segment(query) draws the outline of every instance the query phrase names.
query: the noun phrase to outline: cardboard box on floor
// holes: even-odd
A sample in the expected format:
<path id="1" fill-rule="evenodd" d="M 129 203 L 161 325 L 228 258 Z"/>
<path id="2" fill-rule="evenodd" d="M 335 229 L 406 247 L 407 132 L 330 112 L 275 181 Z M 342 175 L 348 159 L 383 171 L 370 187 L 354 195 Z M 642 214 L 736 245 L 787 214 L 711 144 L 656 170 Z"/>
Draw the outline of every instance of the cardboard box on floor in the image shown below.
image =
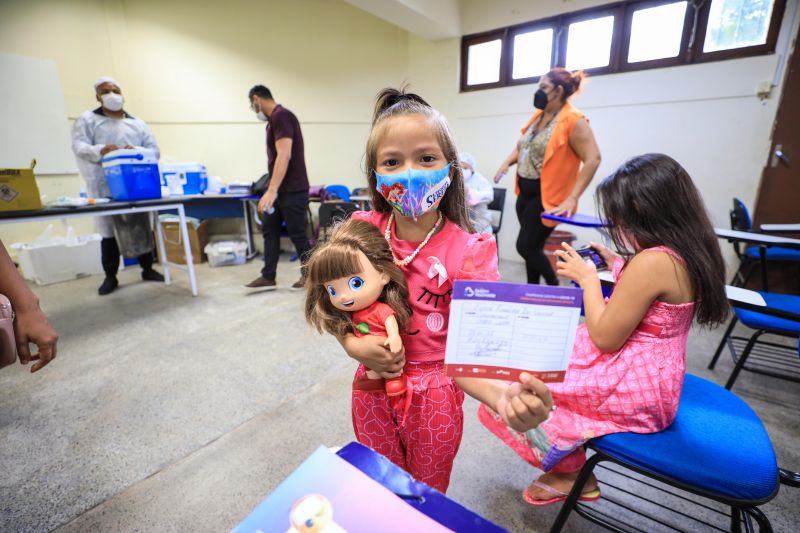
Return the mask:
<path id="1" fill-rule="evenodd" d="M 176 221 L 170 221 L 166 222 L 162 222 L 167 260 L 174 263 L 182 264 L 186 263 L 182 236 L 180 230 L 180 224 Z M 207 257 L 203 250 L 208 242 L 208 235 L 207 231 L 208 221 L 203 220 L 196 229 L 193 224 L 187 224 L 189 240 L 194 265 L 207 261 Z"/>
<path id="2" fill-rule="evenodd" d="M 0 211 L 24 211 L 41 209 L 42 205 L 39 191 L 33 170 L 36 164 L 36 160 L 32 160 L 30 168 L 18 169 L 14 169 L 0 168 Z"/>

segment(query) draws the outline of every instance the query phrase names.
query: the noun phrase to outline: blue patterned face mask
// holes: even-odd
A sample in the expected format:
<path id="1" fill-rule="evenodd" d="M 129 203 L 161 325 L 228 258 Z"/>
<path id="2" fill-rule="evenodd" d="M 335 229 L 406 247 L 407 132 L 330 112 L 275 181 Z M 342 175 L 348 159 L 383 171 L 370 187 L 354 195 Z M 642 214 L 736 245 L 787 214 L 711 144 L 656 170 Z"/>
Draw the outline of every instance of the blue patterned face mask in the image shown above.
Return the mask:
<path id="1" fill-rule="evenodd" d="M 385 198 L 390 205 L 402 215 L 416 219 L 436 206 L 444 195 L 450 183 L 450 175 L 451 163 L 442 168 L 434 170 L 421 170 L 411 169 L 398 173 L 382 175 L 375 172 L 378 192 Z"/>

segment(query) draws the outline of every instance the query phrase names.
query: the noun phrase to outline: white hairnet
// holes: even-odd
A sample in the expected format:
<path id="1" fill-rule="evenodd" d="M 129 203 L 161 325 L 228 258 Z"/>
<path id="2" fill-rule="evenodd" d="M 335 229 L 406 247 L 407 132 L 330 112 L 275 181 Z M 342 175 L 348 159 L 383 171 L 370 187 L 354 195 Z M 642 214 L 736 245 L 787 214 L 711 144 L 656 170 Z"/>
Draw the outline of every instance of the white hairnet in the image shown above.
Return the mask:
<path id="1" fill-rule="evenodd" d="M 97 90 L 97 88 L 101 85 L 105 83 L 111 83 L 117 85 L 119 88 L 119 83 L 114 79 L 110 77 L 104 76 L 103 76 L 99 78 L 94 82 L 94 89 Z"/>
<path id="2" fill-rule="evenodd" d="M 478 172 L 476 166 L 476 162 L 474 157 L 470 153 L 464 152 L 459 152 L 459 160 L 468 164 L 469 164 L 473 171 L 477 174 Z"/>

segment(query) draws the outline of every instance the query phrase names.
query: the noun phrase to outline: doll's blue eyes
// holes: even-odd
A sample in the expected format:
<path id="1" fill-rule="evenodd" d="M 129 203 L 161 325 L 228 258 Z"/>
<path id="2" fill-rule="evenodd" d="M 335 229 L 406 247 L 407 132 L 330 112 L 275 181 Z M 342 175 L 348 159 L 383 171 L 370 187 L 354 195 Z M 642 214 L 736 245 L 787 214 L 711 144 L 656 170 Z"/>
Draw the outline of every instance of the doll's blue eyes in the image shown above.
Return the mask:
<path id="1" fill-rule="evenodd" d="M 336 296 L 336 292 L 333 286 L 328 286 L 327 289 L 328 292 L 331 297 L 335 297 Z"/>
<path id="2" fill-rule="evenodd" d="M 363 287 L 364 283 L 363 279 L 357 276 L 353 277 L 349 280 L 349 285 L 350 289 L 355 291 L 359 290 Z"/>

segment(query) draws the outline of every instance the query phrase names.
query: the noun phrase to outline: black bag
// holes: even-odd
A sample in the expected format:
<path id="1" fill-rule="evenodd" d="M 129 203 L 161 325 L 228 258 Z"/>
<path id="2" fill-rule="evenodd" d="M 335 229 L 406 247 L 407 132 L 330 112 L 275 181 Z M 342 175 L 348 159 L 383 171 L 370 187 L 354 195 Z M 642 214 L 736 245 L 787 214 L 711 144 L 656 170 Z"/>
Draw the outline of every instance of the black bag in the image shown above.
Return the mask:
<path id="1" fill-rule="evenodd" d="M 266 173 L 251 185 L 251 191 L 252 195 L 257 196 L 263 196 L 266 192 L 269 186 L 270 178 L 269 173 Z"/>

